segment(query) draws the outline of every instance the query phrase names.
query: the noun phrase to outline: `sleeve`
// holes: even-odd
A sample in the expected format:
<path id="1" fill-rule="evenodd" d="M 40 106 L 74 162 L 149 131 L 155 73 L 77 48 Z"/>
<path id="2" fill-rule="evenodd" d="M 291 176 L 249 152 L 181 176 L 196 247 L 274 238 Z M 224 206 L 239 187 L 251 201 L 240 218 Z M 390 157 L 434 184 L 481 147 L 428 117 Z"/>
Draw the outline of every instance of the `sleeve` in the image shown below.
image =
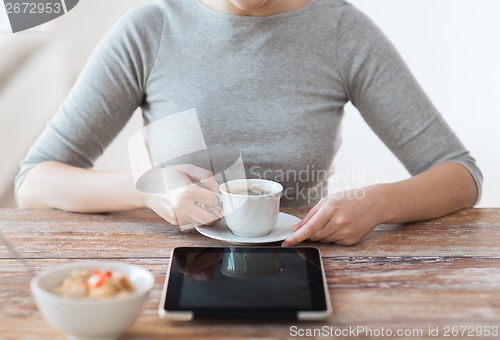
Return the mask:
<path id="1" fill-rule="evenodd" d="M 338 68 L 342 78 L 348 98 L 359 111 L 365 121 L 412 175 L 417 174 L 441 162 L 455 162 L 464 166 L 471 174 L 477 186 L 479 201 L 482 185 L 482 175 L 473 158 L 444 120 L 419 85 L 397 51 L 387 38 L 371 20 L 353 6 L 348 4 L 344 8 L 339 22 L 336 48 Z"/>
<path id="2" fill-rule="evenodd" d="M 146 84 L 159 48 L 163 26 L 163 15 L 157 4 L 148 4 L 133 9 L 118 21 L 102 39 L 94 50 L 70 92 L 54 116 L 21 162 L 21 167 L 15 181 L 16 193 L 29 171 L 39 163 L 52 160 L 83 168 L 90 168 L 129 120 L 133 113 L 146 99 Z"/>

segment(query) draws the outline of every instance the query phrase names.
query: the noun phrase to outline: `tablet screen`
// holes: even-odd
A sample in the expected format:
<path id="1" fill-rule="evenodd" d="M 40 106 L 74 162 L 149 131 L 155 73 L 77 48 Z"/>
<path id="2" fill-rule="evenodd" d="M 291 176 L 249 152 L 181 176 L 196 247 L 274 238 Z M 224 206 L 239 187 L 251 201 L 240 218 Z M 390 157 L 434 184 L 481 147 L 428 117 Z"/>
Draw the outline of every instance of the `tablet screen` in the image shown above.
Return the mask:
<path id="1" fill-rule="evenodd" d="M 319 250 L 315 248 L 249 247 L 232 247 L 204 248 L 187 247 L 174 249 L 169 270 L 163 309 L 168 312 L 189 311 L 196 317 L 261 316 L 296 317 L 298 312 L 323 312 L 327 310 L 326 292 Z"/>

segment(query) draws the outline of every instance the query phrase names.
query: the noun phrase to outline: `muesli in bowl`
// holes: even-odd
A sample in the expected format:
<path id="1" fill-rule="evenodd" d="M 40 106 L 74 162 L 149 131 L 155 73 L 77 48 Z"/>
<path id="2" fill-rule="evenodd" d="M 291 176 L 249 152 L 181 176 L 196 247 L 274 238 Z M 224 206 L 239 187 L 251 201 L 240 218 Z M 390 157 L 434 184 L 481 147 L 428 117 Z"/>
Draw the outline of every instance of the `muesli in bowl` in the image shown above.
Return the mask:
<path id="1" fill-rule="evenodd" d="M 31 282 L 31 288 L 38 308 L 47 321 L 55 328 L 69 335 L 70 339 L 85 339 L 102 340 L 116 339 L 132 325 L 141 313 L 148 294 L 154 286 L 154 277 L 146 268 L 122 262 L 89 262 L 65 265 L 46 271 L 35 276 Z"/>
<path id="2" fill-rule="evenodd" d="M 94 269 L 93 271 L 78 269 L 71 272 L 69 276 L 65 278 L 61 285 L 54 289 L 54 293 L 62 296 L 71 297 L 89 298 L 96 299 L 107 298 L 127 294 L 134 291 L 135 287 L 125 274 L 119 271 L 103 270 Z"/>

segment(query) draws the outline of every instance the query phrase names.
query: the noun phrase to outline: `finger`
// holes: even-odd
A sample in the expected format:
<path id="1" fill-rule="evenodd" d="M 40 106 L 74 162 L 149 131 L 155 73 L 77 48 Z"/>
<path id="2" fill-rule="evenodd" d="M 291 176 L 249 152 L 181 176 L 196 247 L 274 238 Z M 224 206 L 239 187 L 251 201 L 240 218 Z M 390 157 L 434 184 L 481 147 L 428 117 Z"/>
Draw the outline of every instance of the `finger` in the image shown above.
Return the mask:
<path id="1" fill-rule="evenodd" d="M 330 235 L 321 239 L 317 240 L 320 242 L 325 243 L 335 243 L 342 244 L 342 238 L 340 238 L 338 234 L 334 232 Z"/>
<path id="2" fill-rule="evenodd" d="M 220 217 L 214 213 L 196 204 L 194 204 L 190 206 L 189 211 L 189 216 L 193 221 L 203 225 L 209 224 L 220 219 Z"/>
<path id="3" fill-rule="evenodd" d="M 179 225 L 177 218 L 174 217 L 164 211 L 155 211 L 157 214 L 167 222 L 172 225 L 176 226 Z"/>
<path id="4" fill-rule="evenodd" d="M 216 181 L 214 176 L 212 174 L 212 176 L 201 180 L 201 183 L 208 189 L 212 190 L 216 192 L 219 192 L 219 183 Z"/>
<path id="5" fill-rule="evenodd" d="M 300 222 L 293 226 L 293 231 L 297 231 L 299 229 L 309 221 L 317 212 L 320 208 L 324 201 L 322 200 L 316 204 L 313 208 L 309 210 L 305 216 Z"/>
<path id="6" fill-rule="evenodd" d="M 322 205 L 318 212 L 305 224 L 301 228 L 295 232 L 287 239 L 283 242 L 282 246 L 292 246 L 297 244 L 307 239 L 313 235 L 327 224 L 330 219 L 330 214 L 325 207 L 325 205 Z"/>
<path id="7" fill-rule="evenodd" d="M 151 206 L 152 210 L 170 224 L 175 225 L 180 225 L 176 215 L 175 210 L 169 203 L 164 201 L 164 198 L 162 194 L 151 194 L 151 197 L 155 199 L 154 202 L 156 203 Z"/>
<path id="8" fill-rule="evenodd" d="M 337 230 L 336 231 L 335 226 L 330 220 L 326 225 L 310 237 L 309 236 L 309 240 L 313 241 L 317 241 L 324 242 L 325 239 L 333 237 L 336 234 Z"/>
<path id="9" fill-rule="evenodd" d="M 203 204 L 209 206 L 215 206 L 219 204 L 220 202 L 219 197 L 215 192 L 194 185 L 192 186 L 194 187 L 190 188 L 190 193 L 189 195 L 192 200 Z"/>
<path id="10" fill-rule="evenodd" d="M 220 206 L 212 207 L 205 206 L 204 204 L 198 203 L 201 207 L 213 213 L 218 216 L 218 219 L 204 225 L 212 225 L 218 222 L 222 219 L 223 215 L 222 209 Z"/>
<path id="11" fill-rule="evenodd" d="M 214 224 L 215 224 L 221 220 L 219 217 L 218 219 L 208 223 L 204 224 L 206 226 L 210 226 Z"/>
<path id="12" fill-rule="evenodd" d="M 305 224 L 313 217 L 316 212 L 314 212 L 311 210 L 313 209 L 309 210 L 305 216 L 299 223 L 295 224 L 292 228 L 293 231 L 297 231 L 299 229 Z"/>
<path id="13" fill-rule="evenodd" d="M 318 242 L 326 242 L 324 241 L 328 238 L 330 238 L 335 235 L 335 231 L 321 232 L 321 230 L 308 238 L 309 241 Z"/>
<path id="14" fill-rule="evenodd" d="M 179 170 L 189 177 L 195 181 L 199 181 L 202 182 L 206 180 L 208 182 L 206 183 L 211 183 L 211 188 L 214 188 L 216 182 L 214 176 L 212 172 L 203 168 L 191 164 L 188 164 L 181 166 Z M 216 190 L 218 190 L 218 183 L 215 189 Z"/>
<path id="15" fill-rule="evenodd" d="M 182 231 L 188 231 L 193 229 L 197 227 L 198 225 L 195 223 L 191 223 L 187 224 L 184 224 L 179 226 L 181 232 Z"/>
<path id="16" fill-rule="evenodd" d="M 222 207 L 218 206 L 214 206 L 216 207 L 211 207 L 208 209 L 212 211 L 220 217 L 222 218 L 223 216 L 223 211 Z"/>
<path id="17" fill-rule="evenodd" d="M 219 218 L 220 220 L 223 216 L 223 211 L 222 207 L 218 206 L 213 207 L 207 206 L 203 204 L 199 203 L 201 207 L 217 215 Z"/>

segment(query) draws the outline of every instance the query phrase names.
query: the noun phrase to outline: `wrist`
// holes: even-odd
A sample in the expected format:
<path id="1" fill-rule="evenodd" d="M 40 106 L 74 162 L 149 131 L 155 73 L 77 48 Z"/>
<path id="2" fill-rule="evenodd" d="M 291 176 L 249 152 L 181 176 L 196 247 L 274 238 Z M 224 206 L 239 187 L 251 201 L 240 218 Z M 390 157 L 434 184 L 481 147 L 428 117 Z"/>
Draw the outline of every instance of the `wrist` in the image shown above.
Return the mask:
<path id="1" fill-rule="evenodd" d="M 394 197 L 394 189 L 391 184 L 382 183 L 370 186 L 365 188 L 367 195 L 370 195 L 371 199 L 371 203 L 374 209 L 373 213 L 378 225 L 379 224 L 383 224 L 392 223 L 395 219 L 396 216 L 395 205 L 393 201 Z"/>
<path id="2" fill-rule="evenodd" d="M 141 191 L 136 188 L 135 182 L 130 172 L 122 172 L 120 183 L 120 185 L 126 190 L 121 192 L 126 196 L 122 197 L 125 198 L 127 203 L 131 209 L 142 209 L 148 207 L 148 194 Z"/>
<path id="3" fill-rule="evenodd" d="M 140 191 L 135 188 L 134 187 L 133 197 L 131 202 L 132 204 L 135 209 L 140 209 L 149 208 L 149 203 L 148 194 Z"/>

